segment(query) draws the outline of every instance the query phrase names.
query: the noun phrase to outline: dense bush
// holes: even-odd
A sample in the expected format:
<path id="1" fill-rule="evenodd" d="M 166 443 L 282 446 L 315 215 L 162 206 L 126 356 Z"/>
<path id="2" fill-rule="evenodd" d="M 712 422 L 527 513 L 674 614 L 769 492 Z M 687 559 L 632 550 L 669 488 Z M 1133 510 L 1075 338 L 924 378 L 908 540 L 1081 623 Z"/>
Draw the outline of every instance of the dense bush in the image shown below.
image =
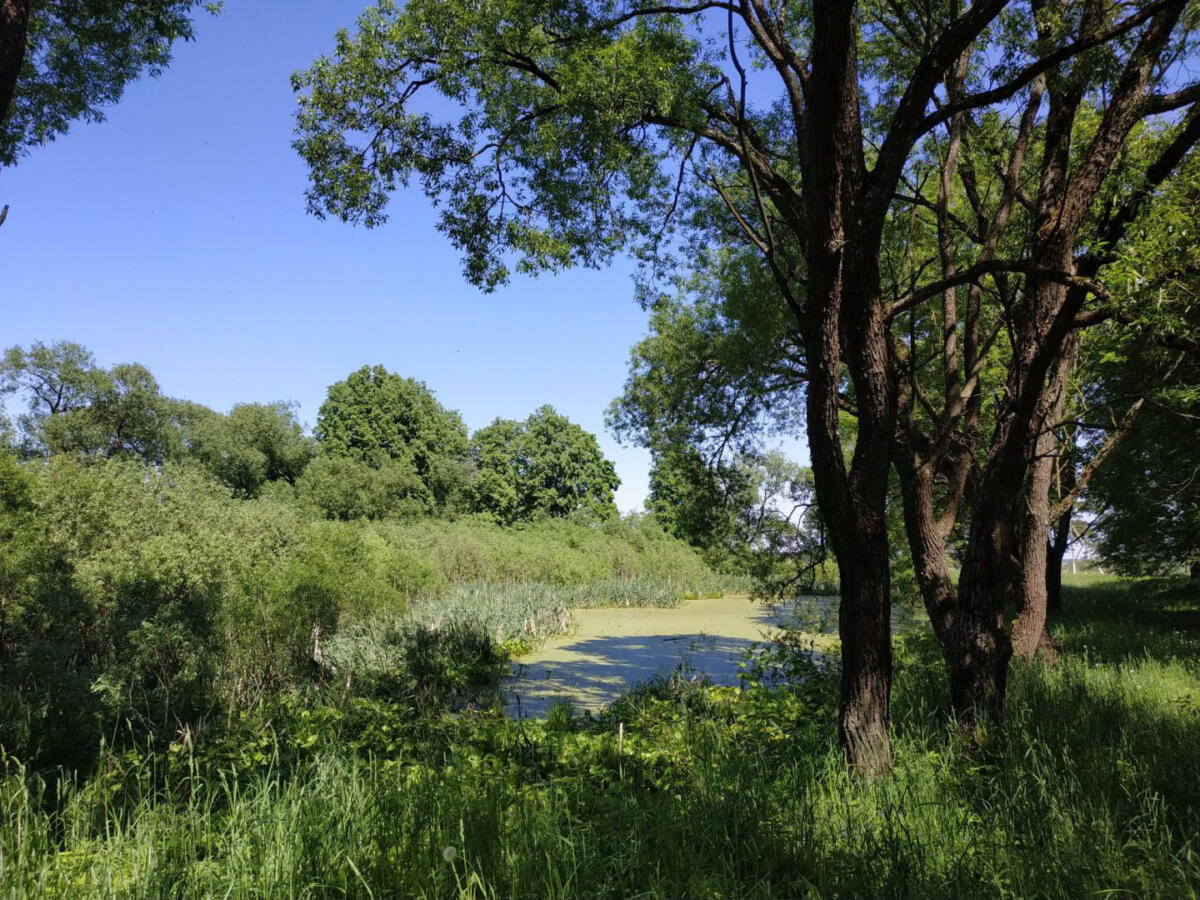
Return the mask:
<path id="1" fill-rule="evenodd" d="M 154 469 L 135 461 L 112 459 L 88 465 L 69 457 L 58 457 L 27 472 L 15 471 L 24 484 L 24 500 L 7 499 L 5 514 L 14 527 L 13 552 L 5 557 L 4 636 L 11 649 L 4 674 L 6 750 L 34 759 L 70 760 L 70 748 L 92 748 L 100 735 L 131 726 L 135 732 L 168 736 L 203 719 L 230 699 L 252 702 L 294 667 L 313 627 L 335 624 L 340 597 L 309 573 L 302 580 L 290 575 L 303 560 L 308 526 L 287 507 L 264 503 L 239 503 L 198 469 L 170 464 Z"/>
<path id="2" fill-rule="evenodd" d="M 468 518 L 453 522 L 426 519 L 408 524 L 380 523 L 372 529 L 394 544 L 405 548 L 418 557 L 434 562 L 442 584 L 473 580 L 521 581 L 530 580 L 566 585 L 610 578 L 648 577 L 665 580 L 684 581 L 697 579 L 707 571 L 697 554 L 681 542 L 665 534 L 656 524 L 639 516 L 599 523 L 583 520 L 548 520 L 507 528 L 483 519 Z"/>
<path id="3" fill-rule="evenodd" d="M 405 459 L 387 461 L 376 467 L 352 458 L 340 457 L 322 457 L 312 462 L 296 483 L 296 496 L 328 518 L 345 521 L 360 519 L 406 518 L 432 512 L 434 500 L 433 495 L 410 461 Z"/>
<path id="4" fill-rule="evenodd" d="M 429 609 L 462 582 L 478 595 L 499 592 L 499 606 L 519 607 L 512 590 L 478 583 L 534 581 L 559 586 L 640 578 L 667 583 L 676 595 L 701 585 L 708 574 L 693 551 L 641 519 L 596 524 L 551 520 L 516 531 L 482 520 L 396 522 L 331 521 L 309 514 L 306 505 L 272 499 L 240 500 L 199 466 L 169 462 L 155 468 L 129 458 L 93 460 L 63 455 L 22 465 L 0 454 L 0 747 L 34 764 L 84 765 L 104 736 L 109 742 L 149 736 L 164 742 L 283 693 L 316 684 L 330 671 L 319 664 L 324 644 L 348 623 L 403 615 L 410 602 Z"/>

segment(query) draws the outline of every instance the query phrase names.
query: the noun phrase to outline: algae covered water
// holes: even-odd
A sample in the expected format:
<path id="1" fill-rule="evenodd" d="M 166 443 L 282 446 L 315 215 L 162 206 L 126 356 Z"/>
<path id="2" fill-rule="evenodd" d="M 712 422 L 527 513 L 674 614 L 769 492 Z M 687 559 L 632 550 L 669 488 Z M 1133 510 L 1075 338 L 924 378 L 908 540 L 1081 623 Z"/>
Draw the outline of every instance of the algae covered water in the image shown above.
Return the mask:
<path id="1" fill-rule="evenodd" d="M 737 684 L 738 665 L 752 645 L 773 639 L 785 619 L 794 615 L 798 608 L 813 610 L 812 600 L 791 602 L 783 606 L 756 601 L 742 594 L 693 600 L 676 607 L 579 609 L 572 611 L 573 633 L 550 638 L 536 651 L 518 660 L 502 688 L 509 713 L 518 716 L 542 716 L 555 701 L 568 701 L 575 709 L 597 710 L 640 683 L 682 668 L 718 684 Z"/>

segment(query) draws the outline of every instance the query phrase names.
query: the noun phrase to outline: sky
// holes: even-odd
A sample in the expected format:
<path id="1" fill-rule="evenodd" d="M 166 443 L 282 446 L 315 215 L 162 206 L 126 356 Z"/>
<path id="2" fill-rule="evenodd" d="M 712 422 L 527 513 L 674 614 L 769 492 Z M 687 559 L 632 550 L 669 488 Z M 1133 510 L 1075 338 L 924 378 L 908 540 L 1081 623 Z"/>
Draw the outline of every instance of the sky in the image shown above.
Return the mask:
<path id="1" fill-rule="evenodd" d="M 76 124 L 68 135 L 33 151 L 14 168 L 0 171 L 0 203 L 11 207 L 0 233 L 0 346 L 72 339 L 87 346 L 103 366 L 136 361 L 153 371 L 165 393 L 225 411 L 237 402 L 295 401 L 302 421 L 312 425 L 328 386 L 364 364 L 376 364 L 424 382 L 474 430 L 497 417 L 522 418 L 546 402 L 595 434 L 623 480 L 616 501 L 622 511 L 640 507 L 648 489 L 648 453 L 619 445 L 603 428 L 604 409 L 622 390 L 630 348 L 646 332 L 646 316 L 633 300 L 632 265 L 623 260 L 602 271 L 580 270 L 534 279 L 518 276 L 493 294 L 483 294 L 462 279 L 459 255 L 435 227 L 435 212 L 417 188 L 395 195 L 387 225 L 370 231 L 308 216 L 303 205 L 307 171 L 291 147 L 295 104 L 288 76 L 332 48 L 336 29 L 353 24 L 362 0 L 288 0 L 286 16 L 277 2 L 240 0 L 216 17 L 200 16 L 194 42 L 180 45 L 163 76 L 134 83 L 101 124 Z"/>

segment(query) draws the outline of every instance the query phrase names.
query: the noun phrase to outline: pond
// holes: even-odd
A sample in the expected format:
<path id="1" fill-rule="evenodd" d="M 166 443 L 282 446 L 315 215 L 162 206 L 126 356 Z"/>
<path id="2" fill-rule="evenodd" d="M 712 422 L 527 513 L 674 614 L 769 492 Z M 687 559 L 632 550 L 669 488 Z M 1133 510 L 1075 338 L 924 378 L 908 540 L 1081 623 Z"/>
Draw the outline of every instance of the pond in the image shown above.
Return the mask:
<path id="1" fill-rule="evenodd" d="M 501 685 L 508 713 L 520 717 L 542 716 L 555 701 L 565 700 L 577 709 L 597 710 L 638 684 L 683 667 L 686 671 L 703 675 L 716 684 L 737 685 L 738 664 L 752 645 L 773 639 L 783 619 L 796 617 L 796 612 L 830 610 L 832 598 L 804 598 L 782 606 L 765 604 L 741 594 L 694 600 L 672 608 L 608 608 L 572 610 L 573 632 L 548 639 L 538 650 L 516 661 L 511 677 Z"/>
<path id="2" fill-rule="evenodd" d="M 767 604 L 744 595 L 728 595 L 718 598 L 693 599 L 677 607 L 574 609 L 572 633 L 549 638 L 539 649 L 517 660 L 501 687 L 506 711 L 514 717 L 541 717 L 557 701 L 567 701 L 577 710 L 598 710 L 638 684 L 683 668 L 686 672 L 704 676 L 714 684 L 736 685 L 740 664 L 751 645 L 774 639 L 784 621 L 809 631 L 836 632 L 837 597 L 803 597 L 784 603 Z M 924 626 L 924 614 L 907 606 L 893 605 L 893 630 L 898 633 Z"/>

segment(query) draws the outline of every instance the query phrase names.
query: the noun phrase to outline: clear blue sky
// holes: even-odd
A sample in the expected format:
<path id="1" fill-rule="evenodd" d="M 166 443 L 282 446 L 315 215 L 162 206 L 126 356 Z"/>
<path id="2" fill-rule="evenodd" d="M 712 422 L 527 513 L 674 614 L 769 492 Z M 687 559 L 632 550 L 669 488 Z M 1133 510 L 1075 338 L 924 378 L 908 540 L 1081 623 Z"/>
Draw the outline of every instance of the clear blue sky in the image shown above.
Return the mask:
<path id="1" fill-rule="evenodd" d="M 307 216 L 304 209 L 305 170 L 290 146 L 294 105 L 288 75 L 332 48 L 335 29 L 352 24 L 363 3 L 338 0 L 290 0 L 286 3 L 234 2 L 218 18 L 200 17 L 196 42 L 178 46 L 173 64 L 160 78 L 133 84 L 103 124 L 83 125 L 0 174 L 0 202 L 11 206 L 8 222 L 0 229 L 0 345 L 69 339 L 86 344 L 104 365 L 133 360 L 149 366 L 167 393 L 225 410 L 238 401 L 295 400 L 305 423 L 313 423 L 327 386 L 363 364 L 376 363 L 424 381 L 474 429 L 499 416 L 517 418 L 547 402 L 597 435 L 623 480 L 617 503 L 624 510 L 639 507 L 647 491 L 647 453 L 618 446 L 603 430 L 603 409 L 621 390 L 630 346 L 645 332 L 645 316 L 632 300 L 629 264 L 535 279 L 518 278 L 497 293 L 484 295 L 462 281 L 458 256 L 436 229 L 430 203 L 416 189 L 394 198 L 389 225 L 371 232 Z"/>

